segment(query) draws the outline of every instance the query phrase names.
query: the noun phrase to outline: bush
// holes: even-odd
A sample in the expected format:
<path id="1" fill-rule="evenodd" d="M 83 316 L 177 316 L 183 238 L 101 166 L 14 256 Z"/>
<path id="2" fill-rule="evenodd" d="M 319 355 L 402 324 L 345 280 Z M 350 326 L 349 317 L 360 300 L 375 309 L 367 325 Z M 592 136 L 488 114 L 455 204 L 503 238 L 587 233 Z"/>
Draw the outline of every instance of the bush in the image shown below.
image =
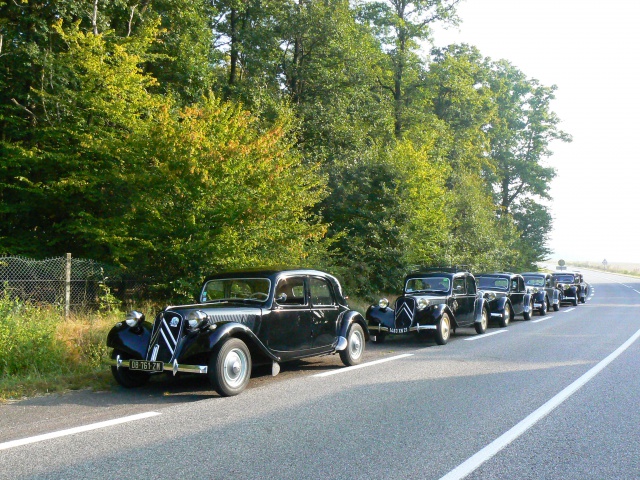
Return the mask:
<path id="1" fill-rule="evenodd" d="M 0 298 L 0 398 L 57 390 L 96 385 L 96 376 L 108 371 L 105 364 L 109 353 L 106 344 L 107 333 L 120 316 L 121 312 L 98 313 L 88 316 L 79 316 L 65 320 L 61 311 L 52 307 L 44 307 L 20 302 L 6 296 Z"/>

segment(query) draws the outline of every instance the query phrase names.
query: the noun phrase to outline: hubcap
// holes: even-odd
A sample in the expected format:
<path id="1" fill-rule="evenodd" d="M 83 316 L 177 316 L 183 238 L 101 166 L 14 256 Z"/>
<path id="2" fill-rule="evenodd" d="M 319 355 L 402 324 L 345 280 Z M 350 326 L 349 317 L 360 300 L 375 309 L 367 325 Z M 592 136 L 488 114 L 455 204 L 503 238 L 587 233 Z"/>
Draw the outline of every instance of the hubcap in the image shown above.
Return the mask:
<path id="1" fill-rule="evenodd" d="M 505 316 L 504 323 L 507 324 L 508 324 L 510 320 L 510 310 L 508 306 L 505 306 L 504 313 L 504 318 Z"/>
<path id="2" fill-rule="evenodd" d="M 445 315 L 442 319 L 441 324 L 441 330 L 442 338 L 446 340 L 447 339 L 449 338 L 450 326 L 449 322 L 449 318 Z"/>
<path id="3" fill-rule="evenodd" d="M 361 356 L 363 348 L 363 344 L 360 332 L 355 330 L 350 337 L 350 354 L 353 359 L 357 359 Z"/>
<path id="4" fill-rule="evenodd" d="M 231 388 L 236 387 L 242 384 L 247 373 L 248 360 L 245 354 L 242 350 L 236 348 L 228 352 L 223 363 L 223 373 L 225 381 Z"/>
<path id="5" fill-rule="evenodd" d="M 482 315 L 482 328 L 485 329 L 487 328 L 488 320 L 486 311 L 483 310 Z"/>

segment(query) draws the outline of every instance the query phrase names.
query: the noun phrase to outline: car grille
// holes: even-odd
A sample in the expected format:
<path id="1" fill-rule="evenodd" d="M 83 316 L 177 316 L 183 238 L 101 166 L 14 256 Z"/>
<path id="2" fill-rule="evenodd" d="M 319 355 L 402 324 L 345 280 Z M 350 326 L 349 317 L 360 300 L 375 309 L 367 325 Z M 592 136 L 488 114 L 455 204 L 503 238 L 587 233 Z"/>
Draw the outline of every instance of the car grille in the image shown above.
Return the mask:
<path id="1" fill-rule="evenodd" d="M 410 327 L 413 322 L 415 311 L 415 299 L 408 297 L 401 297 L 396 301 L 395 310 L 395 328 L 406 328 Z"/>
<path id="2" fill-rule="evenodd" d="M 182 316 L 175 312 L 167 311 L 159 315 L 156 319 L 152 333 L 152 337 L 147 355 L 147 360 L 156 360 L 165 362 L 169 362 L 173 360 L 177 345 L 180 340 L 183 330 L 183 320 Z"/>

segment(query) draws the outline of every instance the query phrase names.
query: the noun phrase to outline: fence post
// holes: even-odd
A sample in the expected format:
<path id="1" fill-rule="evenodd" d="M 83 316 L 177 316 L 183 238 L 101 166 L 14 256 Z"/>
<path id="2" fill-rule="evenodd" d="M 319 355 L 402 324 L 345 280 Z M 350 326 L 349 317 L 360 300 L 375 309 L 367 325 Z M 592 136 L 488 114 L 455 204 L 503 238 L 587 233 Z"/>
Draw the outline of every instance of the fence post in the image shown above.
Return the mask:
<path id="1" fill-rule="evenodd" d="M 71 253 L 67 253 L 66 258 L 66 263 L 65 294 L 65 319 L 68 319 L 70 314 L 70 309 L 71 287 Z"/>

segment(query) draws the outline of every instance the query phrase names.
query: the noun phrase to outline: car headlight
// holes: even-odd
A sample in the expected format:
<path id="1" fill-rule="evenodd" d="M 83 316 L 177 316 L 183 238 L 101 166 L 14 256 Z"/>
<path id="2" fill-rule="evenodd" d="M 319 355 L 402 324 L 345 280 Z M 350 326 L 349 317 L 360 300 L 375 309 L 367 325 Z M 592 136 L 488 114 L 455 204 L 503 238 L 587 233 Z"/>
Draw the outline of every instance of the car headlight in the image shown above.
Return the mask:
<path id="1" fill-rule="evenodd" d="M 419 298 L 417 302 L 417 308 L 418 310 L 422 310 L 426 308 L 429 304 L 429 300 L 428 300 L 424 298 Z"/>
<path id="2" fill-rule="evenodd" d="M 125 323 L 130 327 L 134 327 L 144 320 L 144 316 L 145 315 L 140 312 L 136 311 L 132 311 L 126 314 Z"/>
<path id="3" fill-rule="evenodd" d="M 383 298 L 381 299 L 380 299 L 378 304 L 381 309 L 385 309 L 388 307 L 389 303 L 388 299 L 384 298 Z"/>
<path id="4" fill-rule="evenodd" d="M 197 327 L 203 323 L 203 322 L 207 322 L 209 318 L 207 314 L 201 310 L 196 310 L 189 313 L 186 318 L 189 328 L 193 329 Z"/>
<path id="5" fill-rule="evenodd" d="M 496 296 L 495 293 L 491 292 L 487 292 L 484 294 L 485 298 L 489 301 L 491 301 L 495 300 Z"/>

